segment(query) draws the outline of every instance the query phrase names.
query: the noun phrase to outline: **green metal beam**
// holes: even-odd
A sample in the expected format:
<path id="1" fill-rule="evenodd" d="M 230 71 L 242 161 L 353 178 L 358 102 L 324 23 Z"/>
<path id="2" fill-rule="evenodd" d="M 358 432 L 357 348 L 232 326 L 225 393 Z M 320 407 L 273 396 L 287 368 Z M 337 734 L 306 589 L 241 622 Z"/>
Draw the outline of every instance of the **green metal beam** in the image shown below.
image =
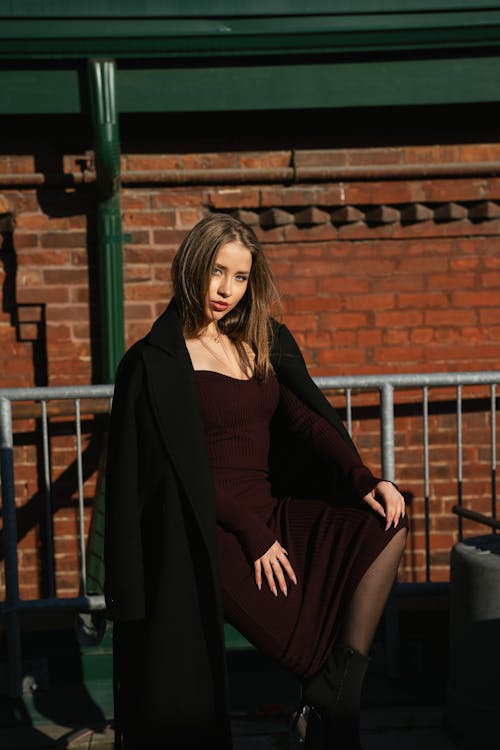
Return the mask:
<path id="1" fill-rule="evenodd" d="M 175 66 L 133 67 L 126 65 L 116 70 L 116 84 L 120 113 L 147 112 L 177 112 L 236 111 L 423 105 L 488 103 L 500 101 L 500 49 L 497 54 L 468 57 L 452 56 L 435 58 L 338 60 L 318 63 L 282 62 L 259 64 Z M 0 70 L 0 114 L 34 114 L 81 113 L 78 70 L 34 70 Z"/>
<path id="2" fill-rule="evenodd" d="M 121 112 L 160 111 L 205 111 L 328 108 L 373 106 L 447 104 L 499 101 L 500 97 L 500 55 L 495 57 L 376 61 L 338 62 L 315 64 L 240 65 L 240 66 L 119 70 L 117 81 Z"/>
<path id="3" fill-rule="evenodd" d="M 206 57 L 243 55 L 322 54 L 383 50 L 391 52 L 408 49 L 438 49 L 493 46 L 500 44 L 500 1 L 493 7 L 459 6 L 449 10 L 429 10 L 410 12 L 332 12 L 279 15 L 231 15 L 215 18 L 201 12 L 198 17 L 153 17 L 143 14 L 139 17 L 99 17 L 86 10 L 79 19 L 64 14 L 59 17 L 0 17 L 0 59 L 72 59 L 93 56 L 133 58 L 172 57 Z"/>
<path id="4" fill-rule="evenodd" d="M 467 9 L 478 6 L 477 0 L 334 0 L 306 0 L 247 0 L 243 3 L 239 0 L 150 0 L 146 3 L 139 3 L 135 0 L 4 0 L 0 9 L 0 17 L 47 17 L 64 16 L 69 17 L 90 15 L 104 17 L 126 16 L 131 17 L 184 17 L 201 16 L 205 17 L 271 15 L 313 15 L 331 13 L 333 5 L 336 13 L 409 12 Z M 498 0 L 481 0 L 480 4 L 482 8 L 499 7 Z"/>
<path id="5" fill-rule="evenodd" d="M 61 114 L 65 113 L 74 114 L 80 113 L 81 108 L 78 71 L 76 67 L 61 69 L 43 69 L 37 64 L 30 69 L 17 67 L 0 69 L 0 114 Z"/>

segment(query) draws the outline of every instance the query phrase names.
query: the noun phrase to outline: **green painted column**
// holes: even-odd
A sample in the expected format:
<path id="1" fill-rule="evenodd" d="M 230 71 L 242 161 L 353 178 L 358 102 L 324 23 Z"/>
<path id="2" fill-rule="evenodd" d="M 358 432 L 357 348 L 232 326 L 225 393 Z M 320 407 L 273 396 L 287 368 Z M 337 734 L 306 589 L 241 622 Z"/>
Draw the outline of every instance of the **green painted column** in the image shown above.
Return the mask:
<path id="1" fill-rule="evenodd" d="M 115 64 L 113 60 L 91 60 L 88 67 L 91 108 L 93 127 L 98 204 L 97 211 L 100 326 L 101 338 L 101 383 L 113 383 L 117 366 L 124 352 L 123 271 L 122 248 L 122 229 L 120 191 L 120 150 L 115 80 Z"/>
<path id="2" fill-rule="evenodd" d="M 91 60 L 88 65 L 91 108 L 93 126 L 97 191 L 98 274 L 101 345 L 101 364 L 100 379 L 102 383 L 113 383 L 117 367 L 124 352 L 124 311 L 123 286 L 122 227 L 120 193 L 120 150 L 115 80 L 115 64 L 113 60 Z M 102 593 L 104 580 L 104 488 L 106 435 L 104 435 L 102 453 L 87 545 L 87 559 L 86 594 Z"/>

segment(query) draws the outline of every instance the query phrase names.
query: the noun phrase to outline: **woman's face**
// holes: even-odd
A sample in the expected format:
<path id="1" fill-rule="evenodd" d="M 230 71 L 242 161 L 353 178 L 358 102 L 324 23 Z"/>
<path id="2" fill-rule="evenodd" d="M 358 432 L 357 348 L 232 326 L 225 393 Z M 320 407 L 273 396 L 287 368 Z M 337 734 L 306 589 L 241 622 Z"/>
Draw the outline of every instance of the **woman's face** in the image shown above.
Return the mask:
<path id="1" fill-rule="evenodd" d="M 210 276 L 205 306 L 206 321 L 217 321 L 224 317 L 230 310 L 234 309 L 246 292 L 252 264 L 252 256 L 250 251 L 238 241 L 233 241 L 223 244 L 218 250 Z"/>

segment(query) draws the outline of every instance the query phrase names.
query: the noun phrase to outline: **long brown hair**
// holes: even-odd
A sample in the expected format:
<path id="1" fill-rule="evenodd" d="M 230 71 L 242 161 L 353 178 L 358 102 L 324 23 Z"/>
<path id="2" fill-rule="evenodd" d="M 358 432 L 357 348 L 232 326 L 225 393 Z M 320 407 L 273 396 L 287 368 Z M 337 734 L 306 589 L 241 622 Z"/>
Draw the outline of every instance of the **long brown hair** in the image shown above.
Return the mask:
<path id="1" fill-rule="evenodd" d="M 259 377 L 265 377 L 271 369 L 270 359 L 271 331 L 269 319 L 281 309 L 280 301 L 276 283 L 263 250 L 252 228 L 237 218 L 225 213 L 214 213 L 202 219 L 194 226 L 181 243 L 172 263 L 172 278 L 174 295 L 180 315 L 184 335 L 189 338 L 197 335 L 206 325 L 205 303 L 210 275 L 219 249 L 226 243 L 236 241 L 249 250 L 252 256 L 252 264 L 247 289 L 237 306 L 218 322 L 218 328 L 234 342 L 243 361 L 249 364 L 244 345 L 249 345 L 255 356 L 255 374 Z"/>

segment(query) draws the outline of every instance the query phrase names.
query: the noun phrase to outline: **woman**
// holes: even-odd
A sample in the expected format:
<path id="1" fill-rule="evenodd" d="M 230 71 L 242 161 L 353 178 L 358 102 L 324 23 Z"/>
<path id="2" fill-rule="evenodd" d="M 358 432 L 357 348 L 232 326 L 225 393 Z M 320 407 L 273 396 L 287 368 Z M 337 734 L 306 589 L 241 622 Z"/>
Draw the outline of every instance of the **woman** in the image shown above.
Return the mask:
<path id="1" fill-rule="evenodd" d="M 291 333 L 270 314 L 279 299 L 270 269 L 253 230 L 231 215 L 215 214 L 202 219 L 183 240 L 172 265 L 173 299 L 146 337 L 132 346 L 118 368 L 109 433 L 106 498 L 105 589 L 109 617 L 113 619 L 117 742 L 125 748 L 194 748 L 213 740 L 218 748 L 231 748 L 223 627 L 226 618 L 254 645 L 298 678 L 303 701 L 296 714 L 304 724 L 302 707 L 310 706 L 305 748 L 359 748 L 359 701 L 372 640 L 392 585 L 405 544 L 407 525 L 403 498 L 396 486 L 373 476 L 360 457 L 335 410 L 314 383 Z"/>

